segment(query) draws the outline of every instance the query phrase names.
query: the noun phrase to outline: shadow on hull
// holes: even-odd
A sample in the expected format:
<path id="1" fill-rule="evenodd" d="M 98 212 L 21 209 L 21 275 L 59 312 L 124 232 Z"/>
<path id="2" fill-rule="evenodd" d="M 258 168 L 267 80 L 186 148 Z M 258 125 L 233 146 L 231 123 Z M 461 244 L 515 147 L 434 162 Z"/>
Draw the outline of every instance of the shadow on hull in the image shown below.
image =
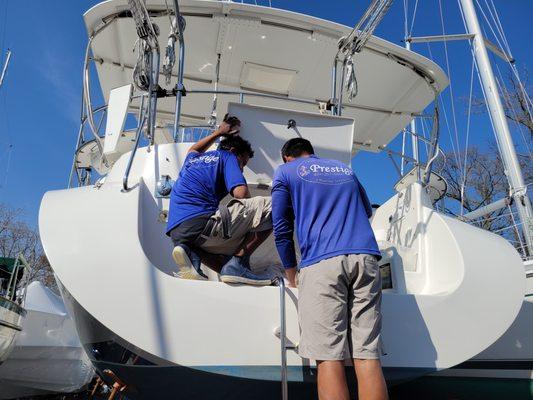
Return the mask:
<path id="1" fill-rule="evenodd" d="M 92 317 L 63 287 L 62 291 L 65 303 L 74 317 L 81 342 L 98 373 L 111 386 L 114 382 L 104 371 L 109 370 L 127 386 L 126 394 L 129 399 L 161 399 L 172 398 L 201 399 L 214 398 L 235 399 L 249 398 L 270 400 L 281 397 L 280 366 L 199 366 L 194 368 L 177 365 L 150 355 L 119 337 Z M 297 398 L 316 399 L 316 369 L 311 367 L 299 367 L 291 366 L 288 371 L 289 381 L 289 394 Z M 417 378 L 433 371 L 417 368 L 383 368 L 389 386 Z M 356 382 L 353 368 L 347 367 L 346 372 L 351 390 L 356 391 Z"/>

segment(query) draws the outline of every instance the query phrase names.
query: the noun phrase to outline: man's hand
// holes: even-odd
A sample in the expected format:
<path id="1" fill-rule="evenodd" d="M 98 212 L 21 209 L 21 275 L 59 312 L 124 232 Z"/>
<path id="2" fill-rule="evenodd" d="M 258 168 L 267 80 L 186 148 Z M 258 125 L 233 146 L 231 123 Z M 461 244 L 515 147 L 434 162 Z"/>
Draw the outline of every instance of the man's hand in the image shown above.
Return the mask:
<path id="1" fill-rule="evenodd" d="M 285 270 L 288 282 L 289 282 L 289 287 L 295 288 L 297 287 L 296 280 L 297 268 L 295 267 L 291 268 L 289 268 Z"/>
<path id="2" fill-rule="evenodd" d="M 238 134 L 240 130 L 241 124 L 240 120 L 236 117 L 225 114 L 223 121 L 215 132 L 220 136 L 230 136 Z"/>
<path id="3" fill-rule="evenodd" d="M 232 132 L 231 125 L 223 121 L 215 131 L 214 133 L 218 136 L 226 136 L 231 135 L 231 130 Z"/>
<path id="4" fill-rule="evenodd" d="M 208 150 L 213 143 L 221 136 L 230 136 L 235 135 L 239 133 L 241 124 L 239 119 L 237 117 L 229 116 L 229 114 L 226 114 L 223 121 L 217 129 L 213 133 L 206 137 L 193 144 L 189 150 L 189 152 L 197 152 L 202 153 Z"/>

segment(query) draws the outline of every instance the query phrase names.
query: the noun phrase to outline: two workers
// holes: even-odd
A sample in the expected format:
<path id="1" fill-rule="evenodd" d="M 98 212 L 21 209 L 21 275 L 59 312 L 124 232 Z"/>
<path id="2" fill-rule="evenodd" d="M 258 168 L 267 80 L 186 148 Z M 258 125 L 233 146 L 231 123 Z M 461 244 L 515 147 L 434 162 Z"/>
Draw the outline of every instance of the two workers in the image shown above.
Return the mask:
<path id="1" fill-rule="evenodd" d="M 380 363 L 381 299 L 381 283 L 378 261 L 380 252 L 369 222 L 372 211 L 367 195 L 351 168 L 338 161 L 318 157 L 309 141 L 302 138 L 289 139 L 280 151 L 284 162 L 275 172 L 272 188 L 272 197 L 251 197 L 242 170 L 253 154 L 250 144 L 239 136 L 240 122 L 236 117 L 227 117 L 214 133 L 192 146 L 172 192 L 168 226 L 168 232 L 175 246 L 173 254 L 182 278 L 205 277 L 201 263 L 218 272 L 223 282 L 268 285 L 272 282 L 271 277 L 251 272 L 249 257 L 268 237 L 273 230 L 277 249 L 290 286 L 299 288 L 298 310 L 301 335 L 298 351 L 301 357 L 317 360 L 318 395 L 321 400 L 349 400 L 345 371 L 345 360 L 353 360 L 358 383 L 358 399 L 387 399 L 387 391 Z M 296 232 L 302 260 L 297 263 L 294 240 Z M 208 150 L 219 137 L 223 137 L 217 150 Z M 232 197 L 228 204 L 219 203 L 229 193 Z"/>

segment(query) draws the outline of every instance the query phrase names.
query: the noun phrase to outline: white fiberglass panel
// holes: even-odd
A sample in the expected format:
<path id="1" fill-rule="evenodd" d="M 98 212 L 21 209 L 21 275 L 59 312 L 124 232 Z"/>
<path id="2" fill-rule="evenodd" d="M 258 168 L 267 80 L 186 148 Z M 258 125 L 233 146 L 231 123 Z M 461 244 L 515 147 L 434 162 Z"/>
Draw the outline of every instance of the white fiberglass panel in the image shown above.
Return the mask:
<path id="1" fill-rule="evenodd" d="M 249 162 L 245 170 L 245 177 L 249 183 L 270 184 L 277 167 L 283 163 L 280 152 L 284 143 L 291 138 L 301 137 L 310 140 L 317 155 L 326 158 L 336 159 L 349 165 L 351 157 L 351 151 L 354 133 L 354 120 L 350 118 L 337 117 L 286 110 L 254 106 L 230 102 L 228 110 L 230 114 L 238 117 L 242 124 L 240 135 L 251 142 L 255 155 Z M 294 121 L 294 127 L 289 127 L 290 121 Z"/>

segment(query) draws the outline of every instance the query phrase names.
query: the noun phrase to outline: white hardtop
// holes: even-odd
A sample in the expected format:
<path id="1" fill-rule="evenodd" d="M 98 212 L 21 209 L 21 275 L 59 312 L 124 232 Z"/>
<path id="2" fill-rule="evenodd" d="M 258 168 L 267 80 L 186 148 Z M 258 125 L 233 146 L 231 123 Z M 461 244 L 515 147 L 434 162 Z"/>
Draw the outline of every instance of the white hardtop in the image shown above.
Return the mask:
<path id="1" fill-rule="evenodd" d="M 213 90 L 216 77 L 217 58 L 220 53 L 219 90 L 267 93 L 310 102 L 327 102 L 331 97 L 332 66 L 339 38 L 348 34 L 351 29 L 336 23 L 284 10 L 239 3 L 195 0 L 180 0 L 180 10 L 186 21 L 185 38 L 185 89 L 190 90 Z M 392 140 L 409 122 L 414 114 L 421 113 L 448 84 L 446 76 L 436 64 L 421 56 L 373 36 L 355 60 L 359 92 L 352 104 L 344 100 L 343 115 L 355 119 L 357 133 L 355 144 L 357 148 L 378 151 Z M 100 82 L 106 102 L 111 89 L 131 83 L 133 69 L 138 55 L 132 51 L 137 37 L 134 23 L 127 12 L 128 4 L 126 0 L 110 0 L 99 4 L 87 11 L 84 17 L 89 36 L 97 32 L 92 44 L 92 49 Z M 189 125 L 205 124 L 211 113 L 213 95 L 189 93 L 183 100 L 181 121 Z M 160 28 L 159 43 L 163 58 L 169 30 L 169 21 L 164 0 L 147 0 L 147 8 L 152 12 L 152 19 Z M 304 104 L 287 100 L 246 96 L 244 101 L 251 104 L 318 113 L 317 104 Z M 175 97 L 158 99 L 158 120 L 165 122 L 173 121 Z M 239 100 L 238 95 L 219 95 L 217 109 L 219 119 L 224 114 L 228 104 Z M 160 84 L 169 90 L 176 85 L 176 75 L 168 86 L 162 77 Z M 102 30 L 103 21 L 109 24 Z M 338 80 L 342 76 L 339 67 Z"/>

